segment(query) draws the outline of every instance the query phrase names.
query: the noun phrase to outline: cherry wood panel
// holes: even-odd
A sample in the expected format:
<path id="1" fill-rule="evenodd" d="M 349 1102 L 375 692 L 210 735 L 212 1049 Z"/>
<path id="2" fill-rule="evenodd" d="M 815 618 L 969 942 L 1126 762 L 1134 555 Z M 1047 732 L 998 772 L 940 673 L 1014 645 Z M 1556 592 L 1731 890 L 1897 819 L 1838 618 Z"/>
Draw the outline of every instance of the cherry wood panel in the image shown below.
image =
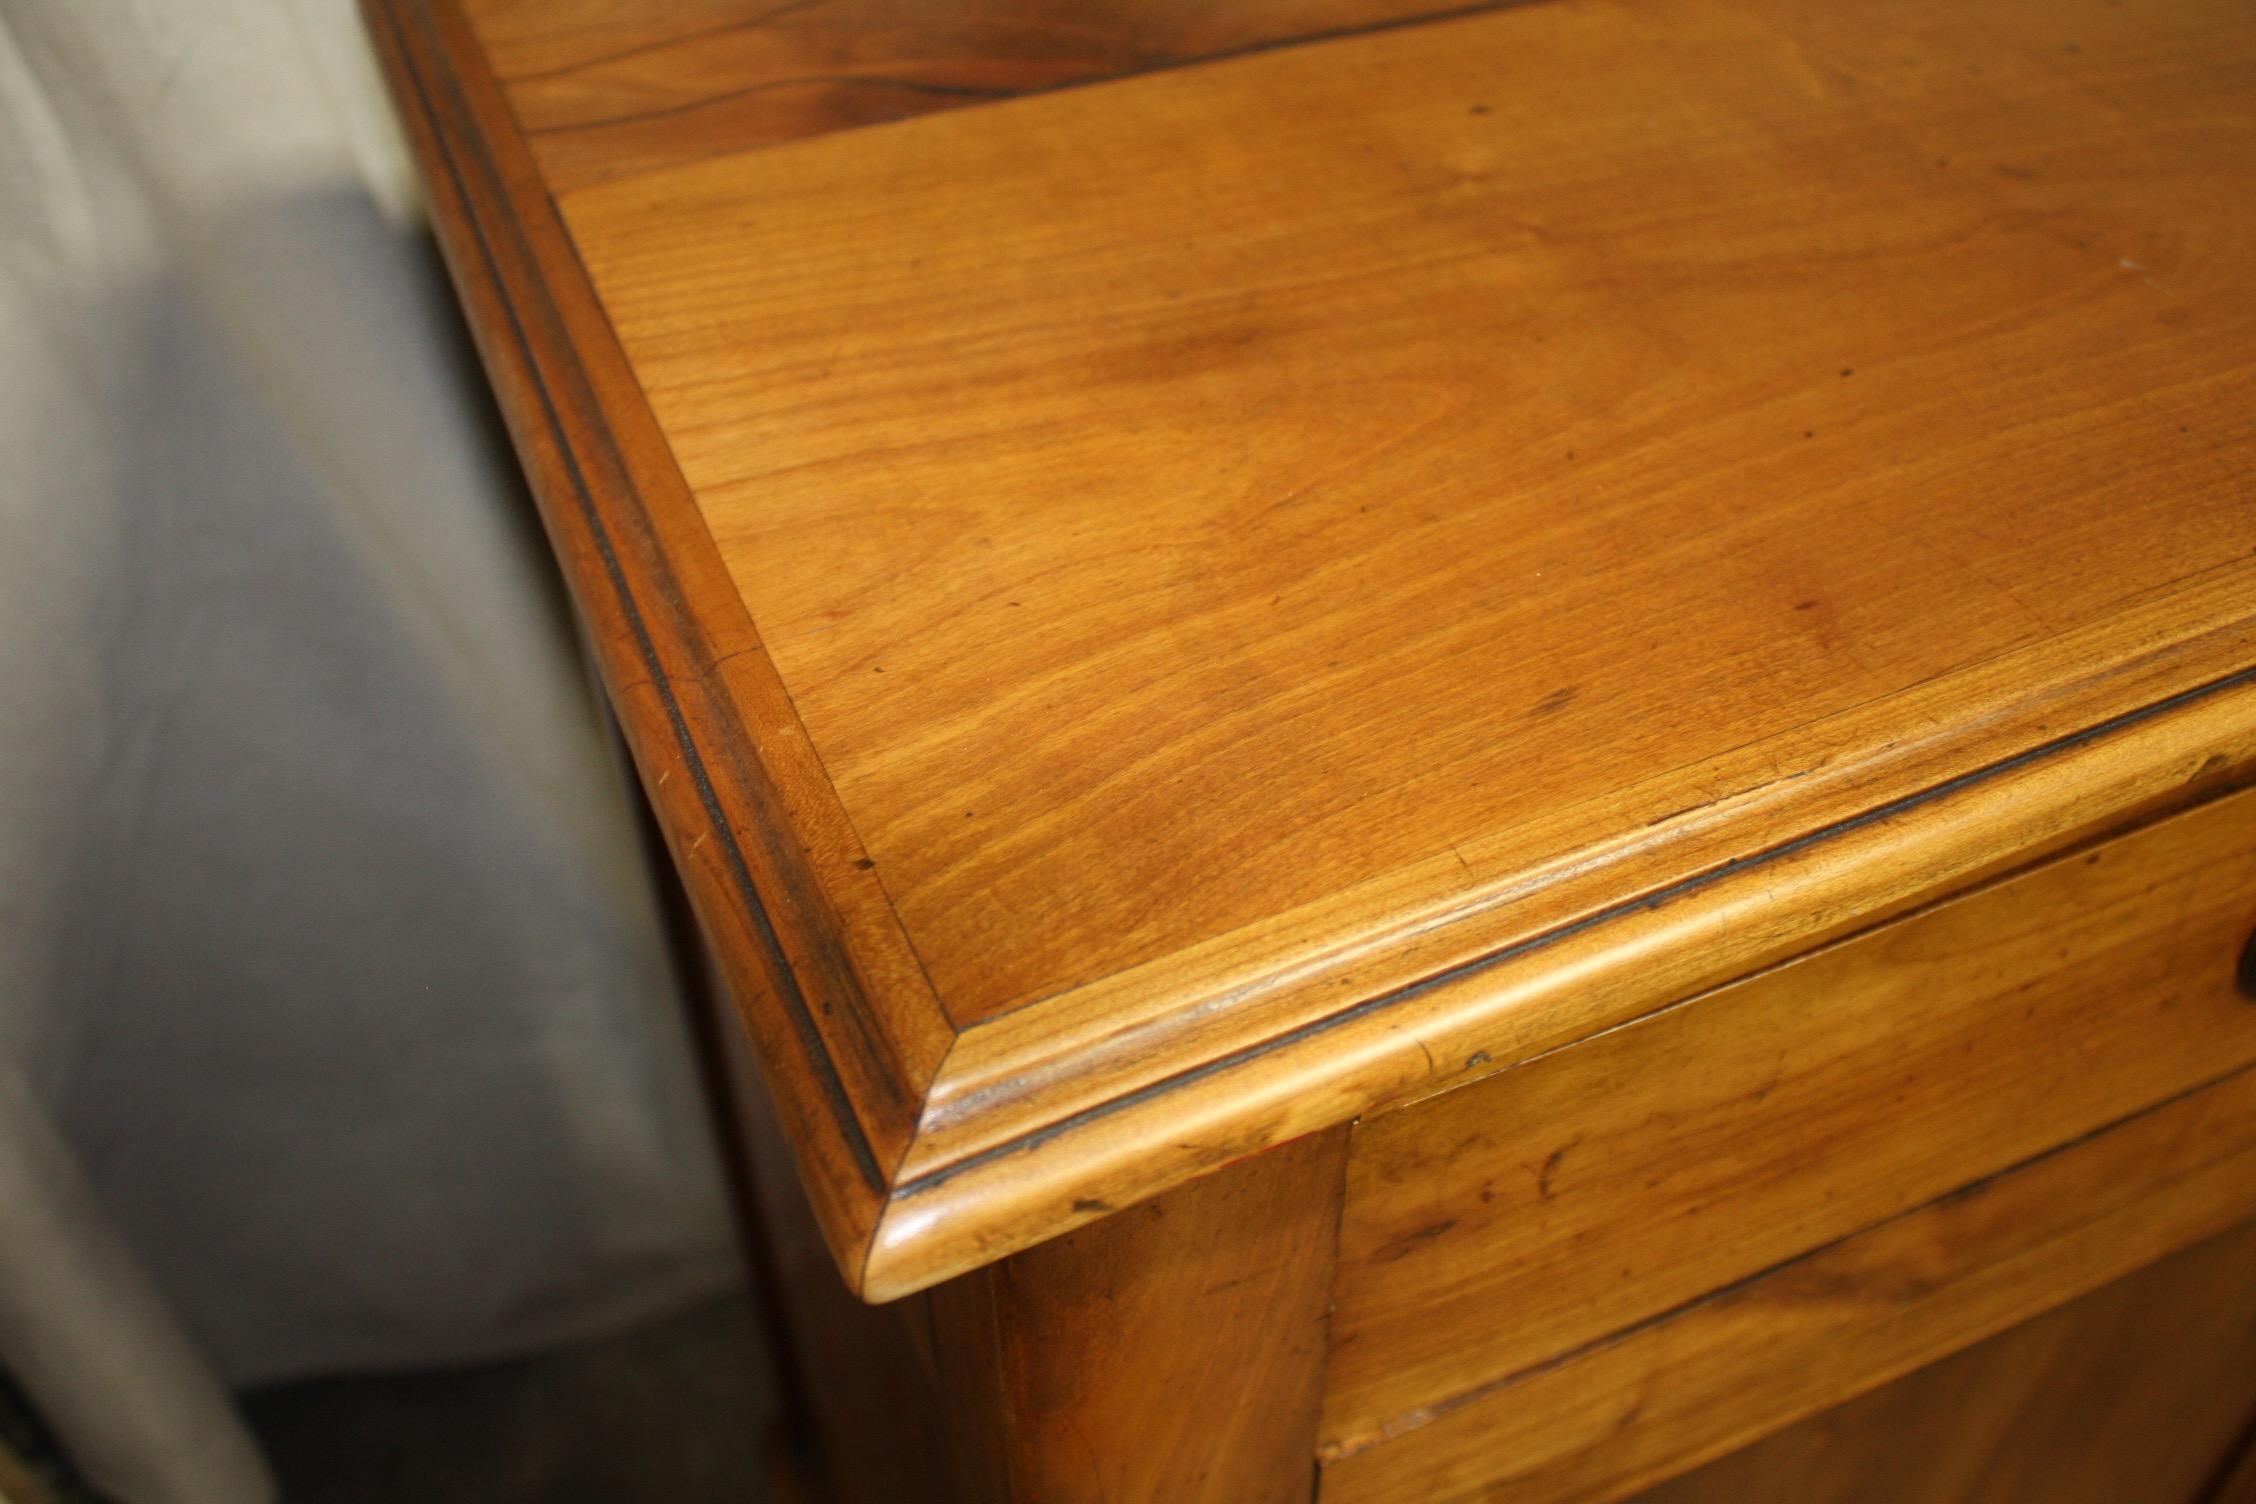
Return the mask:
<path id="1" fill-rule="evenodd" d="M 1803 13 L 1779 0 L 1562 1 L 1371 31 L 1409 12 L 1278 1 L 1213 21 L 1133 4 L 1072 13 L 1163 62 L 1253 45 L 1255 55 L 713 157 L 568 192 L 524 132 L 521 88 L 582 69 L 596 108 L 657 41 L 669 77 L 806 21 L 661 3 L 462 9 L 457 0 L 369 0 L 456 277 L 670 844 L 734 987 L 840 1270 L 872 1299 L 924 1288 L 1299 1135 L 1514 1064 L 2120 822 L 2211 793 L 2256 763 L 2256 506 L 2249 505 L 2251 290 L 2234 269 L 2251 225 L 2252 17 L 2217 0 L 1955 7 L 1924 0 Z M 864 60 L 989 51 L 976 6 L 936 3 Z"/>
<path id="2" fill-rule="evenodd" d="M 2217 1504 L 2209 1488 L 2256 1409 L 2256 1230 L 2243 1227 L 1666 1485 L 1637 1495 L 1638 1504 L 1745 1504 L 1751 1500 L 1793 1500 L 1797 1504 L 2090 1504 Z"/>
<path id="3" fill-rule="evenodd" d="M 1684 1472 L 2256 1216 L 2256 1070 L 2204 1088 L 1527 1371 L 1435 1406 L 1394 1438 L 1325 1459 L 1319 1496 L 1326 1504 L 1599 1504 Z"/>
<path id="4" fill-rule="evenodd" d="M 467 8 L 550 184 L 569 188 L 720 153 L 961 106 L 1442 15 L 1502 7 L 1432 0 L 1043 0 L 641 0 L 468 0 Z"/>
<path id="5" fill-rule="evenodd" d="M 2235 986 L 2238 957 L 2256 922 L 2256 792 L 2244 792 L 2038 869 L 1356 1129 L 1344 1215 L 1323 1440 L 1338 1452 L 1368 1444 L 1466 1391 L 1529 1370 L 2256 1060 L 2256 1010 Z"/>
<path id="6" fill-rule="evenodd" d="M 1658 6 L 1536 5 L 719 158 L 563 196 L 563 212 L 742 595 L 951 1018 L 966 1026 L 1414 868 L 1419 876 L 1355 913 L 1360 941 L 1431 902 L 1458 905 L 1586 844 L 1785 777 L 1891 757 L 1912 727 L 1898 717 L 1821 751 L 1796 738 L 1832 717 L 2097 625 L 2206 576 L 2256 584 L 2256 519 L 2238 449 L 2256 435 L 2256 292 L 2239 273 L 2256 199 L 2222 190 L 2256 175 L 2256 23 L 2236 0 L 1964 6 L 1929 0 L 1813 10 L 1781 0 L 1674 0 Z M 2118 639 L 1984 690 L 1970 721 L 2122 661 Z M 1719 787 L 1709 762 L 1754 743 L 1772 759 Z M 1529 849 L 1523 828 L 1572 809 L 1581 835 Z"/>
<path id="7" fill-rule="evenodd" d="M 1014 1077 L 976 1048 L 998 1025 L 960 1035 L 871 1249 L 865 1290 L 987 1260 L 1083 1216 L 1086 1205 L 1128 1205 L 1199 1169 L 1361 1112 L 1478 1078 L 1870 924 L 1925 894 L 2021 865 L 2068 842 L 2243 785 L 2251 771 L 2250 696 L 2241 687 L 2172 704 L 2099 737 L 2051 747 L 1792 843 L 1544 931 L 1480 961 L 1266 1035 L 1229 1035 L 1248 1021 L 1192 1009 L 1177 1040 L 1130 1021 L 1104 1032 L 1094 1020 L 1031 1039 L 1048 1048 Z M 1200 1049 L 1186 1066 L 1168 1042 Z"/>
<path id="8" fill-rule="evenodd" d="M 1343 1125 L 1276 1149 L 932 1291 L 935 1343 L 944 1389 L 953 1397 L 971 1498 L 1005 1504 L 1304 1504 L 1312 1490 L 1316 1416 L 1326 1347 L 1326 1316 L 1347 1134 Z"/>
<path id="9" fill-rule="evenodd" d="M 757 1139 L 765 1179 L 790 1155 L 828 1252 L 875 1313 L 822 1293 L 806 1221 L 775 1202 L 834 1485 L 873 1498 L 945 1492 L 935 1450 L 953 1449 L 967 1497 L 1006 1499 L 1613 1499 L 1724 1455 L 2256 1215 L 2256 1074 L 2221 980 L 2248 909 L 2247 785 L 2256 763 L 2256 295 L 2241 272 L 2256 207 L 2256 14 L 2230 0 L 1801 6 L 1778 0 L 1434 6 L 1414 0 L 932 0 L 365 0 L 462 296 L 658 819 L 739 1004 L 779 1121 Z M 2100 1430 L 2134 1414 L 2071 1388 L 2066 1414 Z"/>

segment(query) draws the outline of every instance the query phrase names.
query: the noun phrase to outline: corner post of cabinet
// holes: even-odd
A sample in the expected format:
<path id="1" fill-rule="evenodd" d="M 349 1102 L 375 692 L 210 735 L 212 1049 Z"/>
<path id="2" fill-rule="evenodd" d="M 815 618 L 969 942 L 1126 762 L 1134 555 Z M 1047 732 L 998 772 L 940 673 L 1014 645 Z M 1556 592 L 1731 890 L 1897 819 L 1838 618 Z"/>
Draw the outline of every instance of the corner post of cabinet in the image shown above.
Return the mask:
<path id="1" fill-rule="evenodd" d="M 931 1294 L 938 1377 L 949 1402 L 958 1466 L 968 1498 L 1012 1504 L 1162 1504 L 1306 1504 L 1314 1496 L 1316 1431 L 1328 1342 L 1328 1316 L 1350 1125 L 1343 1124 L 1282 1145 L 938 1287 Z"/>

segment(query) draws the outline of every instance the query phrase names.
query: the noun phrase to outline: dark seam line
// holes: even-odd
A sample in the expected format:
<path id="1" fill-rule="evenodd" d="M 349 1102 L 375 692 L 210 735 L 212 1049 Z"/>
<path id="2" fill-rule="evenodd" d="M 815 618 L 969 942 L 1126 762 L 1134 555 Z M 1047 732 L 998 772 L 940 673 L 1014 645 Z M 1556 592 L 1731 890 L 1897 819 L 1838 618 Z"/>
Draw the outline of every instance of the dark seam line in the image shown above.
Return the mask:
<path id="1" fill-rule="evenodd" d="M 1353 1154 L 1352 1125 L 1336 1124 L 1329 1131 L 1344 1135 L 1337 1154 L 1336 1175 L 1329 1189 L 1333 1200 L 1329 1242 L 1325 1250 L 1323 1267 L 1328 1274 L 1324 1284 L 1335 1289 L 1348 1190 L 1347 1179 Z M 1328 1287 L 1321 1318 L 1321 1338 L 1315 1383 L 1319 1395 L 1330 1393 L 1331 1363 L 1337 1301 Z M 1328 1462 L 1317 1442 L 1321 1436 L 1321 1414 L 1311 1416 L 1311 1429 L 1318 1433 L 1305 1439 L 1311 1454 L 1313 1486 L 1307 1497 L 1311 1500 L 1321 1499 L 1323 1471 Z"/>
<path id="2" fill-rule="evenodd" d="M 1484 0 L 1430 12 L 1264 39 L 1227 48 L 1096 73 L 1059 82 L 1020 89 L 945 85 L 880 76 L 818 74 L 759 82 L 693 101 L 589 121 L 574 121 L 529 131 L 528 135 L 549 136 L 627 125 L 681 115 L 786 86 L 831 83 L 846 87 L 892 89 L 989 102 L 1040 97 L 1073 90 L 1163 74 L 1300 47 L 1381 34 L 1531 6 L 1544 0 Z M 862 128 L 851 124 L 750 143 L 689 161 L 698 161 Z M 656 169 L 652 167 L 622 175 L 628 179 Z M 898 124 L 898 120 L 862 122 L 866 124 Z"/>
<path id="3" fill-rule="evenodd" d="M 845 74 L 812 74 L 781 77 L 677 104 L 583 121 L 572 121 L 529 129 L 528 136 L 554 137 L 668 119 L 784 89 L 829 85 L 847 89 L 876 89 L 989 102 L 1026 97 L 1073 85 L 1054 85 L 1047 88 L 1024 90 L 950 85 L 880 77 L 863 78 Z M 810 139 L 804 136 L 785 139 Z"/>
<path id="4" fill-rule="evenodd" d="M 765 29 L 787 16 L 820 5 L 824 0 L 790 0 L 774 9 L 754 17 L 712 25 L 563 64 L 530 72 L 505 74 L 496 71 L 492 74 L 505 90 L 519 84 L 546 81 L 589 70 L 604 68 L 626 60 L 679 46 L 686 46 L 741 31 L 755 33 Z"/>
<path id="5" fill-rule="evenodd" d="M 2000 1181 L 2026 1171 L 2250 1073 L 2255 1067 L 2244 1064 L 2167 1096 L 1934 1197 L 1833 1238 L 1611 1332 L 1427 1406 L 1430 1423 L 1504 1389 L 1585 1358 L 1703 1308 L 1728 1299 L 1757 1284 L 1913 1216 L 1978 1196 Z M 1422 1428 L 1423 1424 L 1363 1440 L 1327 1460 L 1338 1461 Z"/>
<path id="6" fill-rule="evenodd" d="M 1396 989 L 1071 1114 L 1051 1124 L 983 1150 L 898 1186 L 892 1199 L 905 1199 L 932 1189 L 961 1174 L 1018 1153 L 1036 1150 L 1060 1135 L 1317 1036 L 1391 1006 L 1564 941 L 1636 912 L 1655 910 L 1737 873 L 1773 862 L 1949 796 L 1967 788 L 2233 688 L 2256 682 L 2256 668 L 2244 669 L 2015 754 L 1749 856 L 1731 858 L 1716 867 L 1632 899 L 1621 901 L 1549 932 L 1533 936 Z"/>
<path id="7" fill-rule="evenodd" d="M 572 482 L 579 509 L 605 567 L 605 571 L 669 721 L 707 817 L 719 840 L 732 874 L 782 982 L 786 1009 L 814 1066 L 833 1113 L 870 1189 L 882 1192 L 886 1186 L 872 1147 L 859 1123 L 765 907 L 757 893 L 747 863 L 694 742 L 651 635 L 627 585 L 623 571 L 517 309 L 413 52 L 396 18 L 386 6 L 386 18 L 437 145 L 493 284 L 496 298 L 508 318 L 551 433 Z M 451 97 L 465 118 L 474 118 L 458 93 Z M 482 162 L 492 175 L 492 162 Z"/>

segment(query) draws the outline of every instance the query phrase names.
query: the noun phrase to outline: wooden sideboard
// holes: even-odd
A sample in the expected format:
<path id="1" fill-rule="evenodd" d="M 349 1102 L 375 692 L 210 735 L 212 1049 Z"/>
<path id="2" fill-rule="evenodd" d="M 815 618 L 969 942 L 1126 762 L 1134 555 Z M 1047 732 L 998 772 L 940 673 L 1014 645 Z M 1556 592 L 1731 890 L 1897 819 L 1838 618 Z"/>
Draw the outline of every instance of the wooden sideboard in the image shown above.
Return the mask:
<path id="1" fill-rule="evenodd" d="M 1306 1502 L 2240 1501 L 2256 1476 L 2256 76 L 2256 14 L 2241 0 L 1544 1 L 1461 6 L 1405 0 L 368 0 L 369 24 L 424 170 L 436 230 L 646 790 L 741 1021 L 745 1134 L 821 1487 L 847 1500 Z"/>

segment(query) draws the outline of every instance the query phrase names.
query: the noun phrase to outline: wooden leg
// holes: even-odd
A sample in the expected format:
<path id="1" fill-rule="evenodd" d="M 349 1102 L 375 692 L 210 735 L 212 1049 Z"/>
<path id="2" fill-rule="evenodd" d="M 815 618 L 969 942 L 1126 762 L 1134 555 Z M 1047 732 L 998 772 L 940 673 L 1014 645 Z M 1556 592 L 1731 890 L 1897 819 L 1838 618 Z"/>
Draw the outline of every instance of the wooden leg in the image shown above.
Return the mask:
<path id="1" fill-rule="evenodd" d="M 932 1291 L 934 1348 L 970 1498 L 1000 1504 L 1304 1504 L 1313 1496 L 1315 1435 L 1347 1133 L 1346 1125 L 1278 1148 Z"/>

